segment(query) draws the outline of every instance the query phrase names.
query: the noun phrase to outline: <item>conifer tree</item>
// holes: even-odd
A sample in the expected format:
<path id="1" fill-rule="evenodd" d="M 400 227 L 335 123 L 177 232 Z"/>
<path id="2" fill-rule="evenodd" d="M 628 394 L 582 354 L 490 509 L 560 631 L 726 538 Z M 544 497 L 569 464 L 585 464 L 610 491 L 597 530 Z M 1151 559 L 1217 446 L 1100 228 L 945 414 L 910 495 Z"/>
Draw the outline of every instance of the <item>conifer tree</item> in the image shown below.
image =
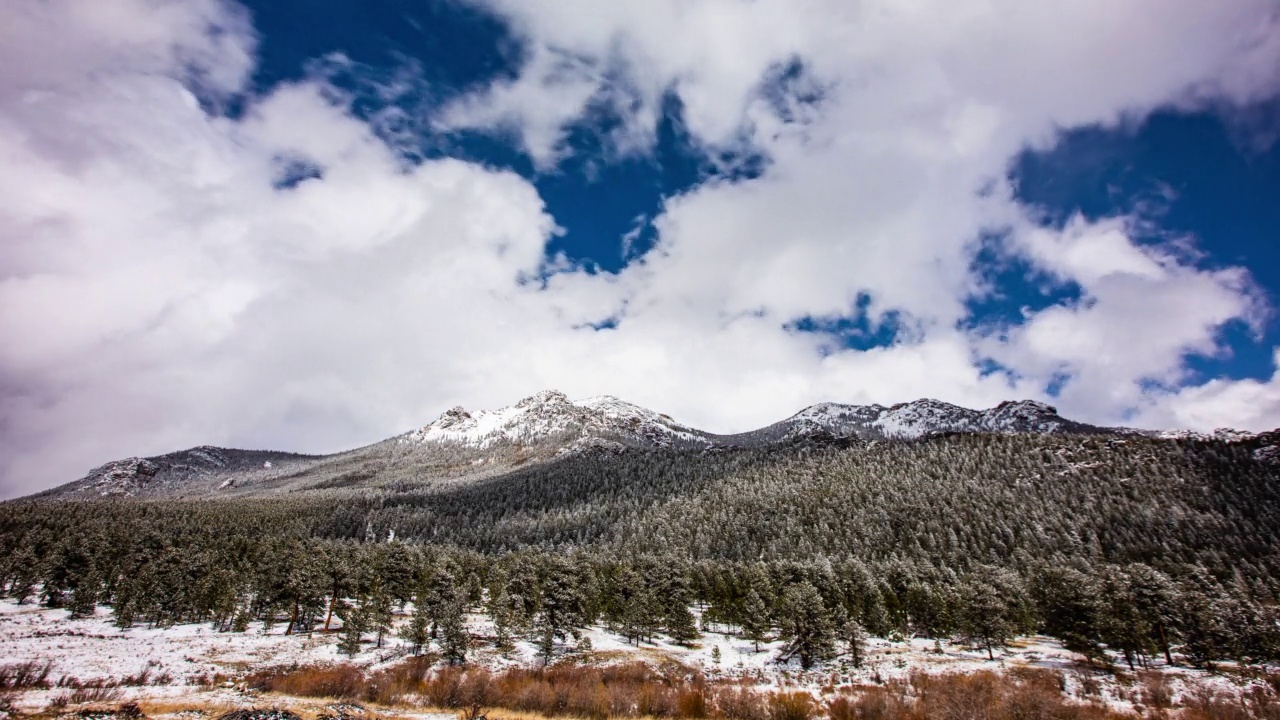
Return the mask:
<path id="1" fill-rule="evenodd" d="M 368 619 L 364 607 L 352 605 L 345 605 L 339 617 L 343 620 L 342 637 L 338 647 L 339 651 L 349 657 L 354 658 L 360 651 L 362 636 L 368 625 Z"/>
<path id="2" fill-rule="evenodd" d="M 760 652 L 759 644 L 765 640 L 771 627 L 768 616 L 768 611 L 763 601 L 755 590 L 750 589 L 744 601 L 742 628 L 745 637 L 753 642 L 755 652 Z"/>
<path id="3" fill-rule="evenodd" d="M 783 595 L 779 610 L 779 623 L 782 637 L 789 642 L 779 659 L 785 661 L 797 656 L 803 669 L 809 669 L 819 662 L 834 656 L 834 630 L 831 617 L 817 588 L 806 581 L 787 587 Z"/>
<path id="4" fill-rule="evenodd" d="M 441 608 L 440 623 L 441 636 L 440 643 L 443 659 L 451 665 L 464 664 L 471 645 L 471 637 L 465 623 L 465 613 L 464 608 L 460 601 L 453 601 Z"/>
<path id="5" fill-rule="evenodd" d="M 533 621 L 533 629 L 540 656 L 546 665 L 554 655 L 555 641 L 567 639 L 575 629 L 586 625 L 589 620 L 586 609 L 586 600 L 579 587 L 574 567 L 562 557 L 554 556 L 547 559 L 539 573 L 540 599 Z"/>
<path id="6" fill-rule="evenodd" d="M 865 660 L 867 635 L 858 621 L 849 617 L 843 606 L 838 605 L 834 617 L 834 625 L 841 640 L 845 643 L 851 664 L 856 668 L 860 668 Z"/>
<path id="7" fill-rule="evenodd" d="M 961 587 L 960 600 L 959 627 L 962 641 L 986 649 L 990 660 L 994 660 L 994 649 L 1005 647 L 1016 629 L 1010 618 L 1011 612 L 1008 601 L 1002 596 L 997 588 L 987 583 L 974 580 Z"/>
<path id="8" fill-rule="evenodd" d="M 430 641 L 430 621 L 429 614 L 425 605 L 419 602 L 414 604 L 414 608 L 410 620 L 401 630 L 401 637 L 411 643 L 411 652 L 415 655 L 420 655 L 425 647 Z"/>
<path id="9" fill-rule="evenodd" d="M 503 585 L 499 585 L 496 591 L 491 591 L 486 609 L 488 614 L 494 625 L 494 644 L 497 649 L 504 652 L 513 648 L 512 639 L 515 623 L 515 613 L 512 607 L 511 599 Z"/>

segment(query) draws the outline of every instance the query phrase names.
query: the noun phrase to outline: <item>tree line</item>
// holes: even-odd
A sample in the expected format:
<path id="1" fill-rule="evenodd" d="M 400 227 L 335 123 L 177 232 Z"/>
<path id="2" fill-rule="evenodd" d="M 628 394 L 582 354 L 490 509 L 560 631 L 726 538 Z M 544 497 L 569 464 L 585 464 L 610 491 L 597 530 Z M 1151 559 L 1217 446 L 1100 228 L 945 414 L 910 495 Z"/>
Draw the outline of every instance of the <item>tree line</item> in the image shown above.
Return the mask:
<path id="1" fill-rule="evenodd" d="M 549 660 L 593 623 L 603 623 L 636 644 L 661 636 L 691 644 L 706 627 L 733 631 L 751 640 L 785 639 L 780 657 L 810 667 L 842 652 L 858 663 L 865 636 L 959 638 L 993 654 L 1014 635 L 1041 631 L 1099 662 L 1111 651 L 1136 668 L 1156 658 L 1205 666 L 1224 660 L 1270 662 L 1280 659 L 1280 634 L 1276 608 L 1278 488 L 1276 469 L 1236 445 L 1209 441 L 1063 436 L 952 436 L 911 443 L 810 445 L 749 451 L 597 453 L 522 470 L 505 477 L 426 492 L 286 496 L 255 500 L 16 502 L 0 505 L 0 588 L 7 596 L 85 615 L 105 603 L 120 626 L 207 622 L 225 632 L 243 631 L 254 621 L 285 634 L 341 628 L 346 653 L 400 632 L 417 650 L 435 644 L 451 662 L 463 662 L 478 641 L 505 647 L 525 637 Z M 473 638 L 464 617 L 482 610 L 493 620 L 493 637 Z M 412 607 L 410 621 L 392 629 L 394 609 Z"/>

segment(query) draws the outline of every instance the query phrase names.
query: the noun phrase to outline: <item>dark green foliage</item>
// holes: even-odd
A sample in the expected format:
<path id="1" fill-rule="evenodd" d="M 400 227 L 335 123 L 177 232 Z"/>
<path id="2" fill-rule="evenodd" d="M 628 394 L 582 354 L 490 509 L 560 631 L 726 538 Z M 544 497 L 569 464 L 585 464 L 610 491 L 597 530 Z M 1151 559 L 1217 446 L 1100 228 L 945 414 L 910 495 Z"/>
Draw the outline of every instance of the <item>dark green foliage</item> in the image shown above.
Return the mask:
<path id="1" fill-rule="evenodd" d="M 765 640 L 771 627 L 769 619 L 768 610 L 760 596 L 753 588 L 748 591 L 743 606 L 742 629 L 745 637 L 753 642 L 753 646 L 756 652 L 759 652 L 759 643 Z"/>
<path id="2" fill-rule="evenodd" d="M 440 624 L 441 634 L 440 645 L 443 659 L 451 665 L 463 664 L 471 645 L 471 638 L 465 624 L 465 609 L 460 601 L 454 601 L 445 605 L 440 612 Z"/>
<path id="3" fill-rule="evenodd" d="M 778 613 L 781 635 L 788 643 L 779 660 L 798 657 L 802 668 L 808 669 L 818 662 L 832 657 L 835 653 L 835 631 L 831 615 L 816 587 L 809 583 L 803 582 L 789 587 L 784 591 Z"/>
<path id="4" fill-rule="evenodd" d="M 459 608 L 484 606 L 499 624 L 499 645 L 520 634 L 537 642 L 545 658 L 598 616 L 636 643 L 664 634 L 681 643 L 697 638 L 690 606 L 702 606 L 704 623 L 738 628 L 757 643 L 779 624 L 796 656 L 805 621 L 849 645 L 855 627 L 878 636 L 963 636 L 993 653 L 1008 636 L 1037 629 L 1060 638 L 1071 648 L 1104 663 L 1109 651 L 1136 667 L 1160 658 L 1206 665 L 1225 660 L 1268 662 L 1280 659 L 1275 618 L 1280 578 L 1280 473 L 1239 443 L 1130 437 L 964 435 L 918 441 L 705 452 L 666 451 L 584 454 L 474 483 L 415 484 L 412 492 L 378 490 L 299 493 L 251 500 L 36 502 L 0 503 L 0 590 L 19 600 L 35 599 L 82 616 L 107 603 L 120 626 L 208 622 L 221 631 L 242 631 L 255 619 L 286 634 L 328 628 L 334 613 L 344 620 L 344 650 L 359 649 L 360 631 L 385 636 L 394 608 L 413 601 L 412 643 L 443 642 Z M 804 653 L 816 663 L 829 653 L 819 642 Z"/>
<path id="5" fill-rule="evenodd" d="M 959 625 L 962 641 L 986 650 L 990 659 L 994 659 L 994 649 L 1003 648 L 1016 632 L 1016 624 L 1011 620 L 1012 613 L 1010 608 L 1011 600 L 998 587 L 979 580 L 971 580 L 961 587 L 959 593 Z"/>
<path id="6" fill-rule="evenodd" d="M 343 622 L 342 639 L 338 647 L 339 651 L 349 657 L 353 657 L 359 653 L 363 634 L 368 625 L 367 615 L 362 607 L 355 606 L 344 606 L 343 611 L 340 616 Z"/>
<path id="7" fill-rule="evenodd" d="M 554 655 L 555 641 L 566 640 L 579 629 L 589 624 L 593 618 L 589 614 L 589 599 L 584 590 L 585 578 L 580 569 L 561 556 L 550 556 L 543 562 L 538 575 L 540 594 L 540 601 L 533 617 L 533 635 L 538 645 L 540 656 L 546 664 Z"/>

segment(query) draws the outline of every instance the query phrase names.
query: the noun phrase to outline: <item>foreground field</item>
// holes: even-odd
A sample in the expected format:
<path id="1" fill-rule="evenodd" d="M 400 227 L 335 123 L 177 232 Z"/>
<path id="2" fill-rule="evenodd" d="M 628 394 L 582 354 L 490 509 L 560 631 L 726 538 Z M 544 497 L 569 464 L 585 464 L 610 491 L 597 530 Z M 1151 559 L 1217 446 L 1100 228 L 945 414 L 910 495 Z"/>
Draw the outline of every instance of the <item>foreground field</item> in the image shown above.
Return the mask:
<path id="1" fill-rule="evenodd" d="M 591 627 L 575 645 L 562 647 L 554 665 L 543 670 L 532 646 L 522 643 L 501 654 L 484 641 L 491 627 L 482 615 L 468 618 L 476 640 L 466 667 L 445 667 L 433 654 L 411 657 L 408 643 L 392 633 L 378 646 L 371 634 L 354 658 L 340 654 L 338 623 L 329 632 L 285 635 L 279 626 L 267 633 L 259 624 L 242 633 L 218 633 L 206 625 L 118 629 L 103 609 L 91 618 L 68 620 L 67 612 L 4 601 L 0 603 L 0 651 L 5 713 L 30 716 L 115 715 L 122 703 L 135 702 L 147 717 L 214 718 L 235 709 L 283 707 L 303 717 L 422 718 L 480 705 L 494 718 L 522 713 L 579 716 L 730 717 L 745 720 L 783 720 L 915 717 L 1280 717 L 1280 675 L 1224 667 L 1217 674 L 1164 664 L 1134 673 L 1086 663 L 1047 637 L 1020 638 L 991 661 L 980 651 L 941 641 L 869 639 L 867 659 L 857 668 L 844 656 L 806 673 L 792 663 L 776 663 L 778 642 L 754 644 L 729 633 L 707 631 L 689 648 L 658 639 L 635 647 L 602 627 Z"/>

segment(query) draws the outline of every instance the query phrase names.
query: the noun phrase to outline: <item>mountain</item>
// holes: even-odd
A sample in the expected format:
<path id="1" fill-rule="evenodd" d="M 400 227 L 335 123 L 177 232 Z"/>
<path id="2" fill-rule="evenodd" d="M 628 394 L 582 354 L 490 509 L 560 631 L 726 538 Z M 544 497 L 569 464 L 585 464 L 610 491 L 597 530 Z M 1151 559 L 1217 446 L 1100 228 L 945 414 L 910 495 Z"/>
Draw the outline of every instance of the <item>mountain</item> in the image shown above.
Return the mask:
<path id="1" fill-rule="evenodd" d="M 684 447 L 704 448 L 716 443 L 714 436 L 678 423 L 670 417 L 609 396 L 599 396 L 571 402 L 562 392 L 552 390 L 538 393 L 509 407 L 491 411 L 470 412 L 460 407 L 447 411 L 437 420 L 407 436 L 407 441 L 484 449 L 502 445 L 528 445 L 560 440 L 563 448 L 592 445 L 607 446 Z"/>
<path id="2" fill-rule="evenodd" d="M 501 475 L 514 469 L 583 453 L 621 453 L 629 450 L 698 451 L 755 448 L 833 439 L 849 442 L 907 441 L 954 433 L 1133 435 L 1135 430 L 1092 426 L 1062 418 L 1052 406 L 1032 401 L 1010 401 L 985 410 L 974 410 L 931 399 L 887 406 L 822 403 L 808 407 L 782 421 L 754 431 L 729 435 L 712 434 L 680 423 L 669 416 L 605 395 L 574 401 L 559 391 L 542 391 L 503 409 L 470 411 L 456 406 L 425 426 L 365 447 L 333 455 L 312 456 L 281 452 L 200 447 L 149 458 L 134 457 L 104 464 L 80 479 L 44 493 L 40 497 L 170 497 L 261 496 L 297 492 L 408 491 Z"/>
<path id="3" fill-rule="evenodd" d="M 974 410 L 931 399 L 921 400 L 889 406 L 822 403 L 808 407 L 783 421 L 759 430 L 733 437 L 741 444 L 748 438 L 761 442 L 773 442 L 826 434 L 839 438 L 898 440 L 916 439 L 944 433 L 1129 433 L 1134 431 L 1122 428 L 1103 428 L 1061 418 L 1054 407 L 1036 401 L 1007 401 L 987 410 Z"/>

